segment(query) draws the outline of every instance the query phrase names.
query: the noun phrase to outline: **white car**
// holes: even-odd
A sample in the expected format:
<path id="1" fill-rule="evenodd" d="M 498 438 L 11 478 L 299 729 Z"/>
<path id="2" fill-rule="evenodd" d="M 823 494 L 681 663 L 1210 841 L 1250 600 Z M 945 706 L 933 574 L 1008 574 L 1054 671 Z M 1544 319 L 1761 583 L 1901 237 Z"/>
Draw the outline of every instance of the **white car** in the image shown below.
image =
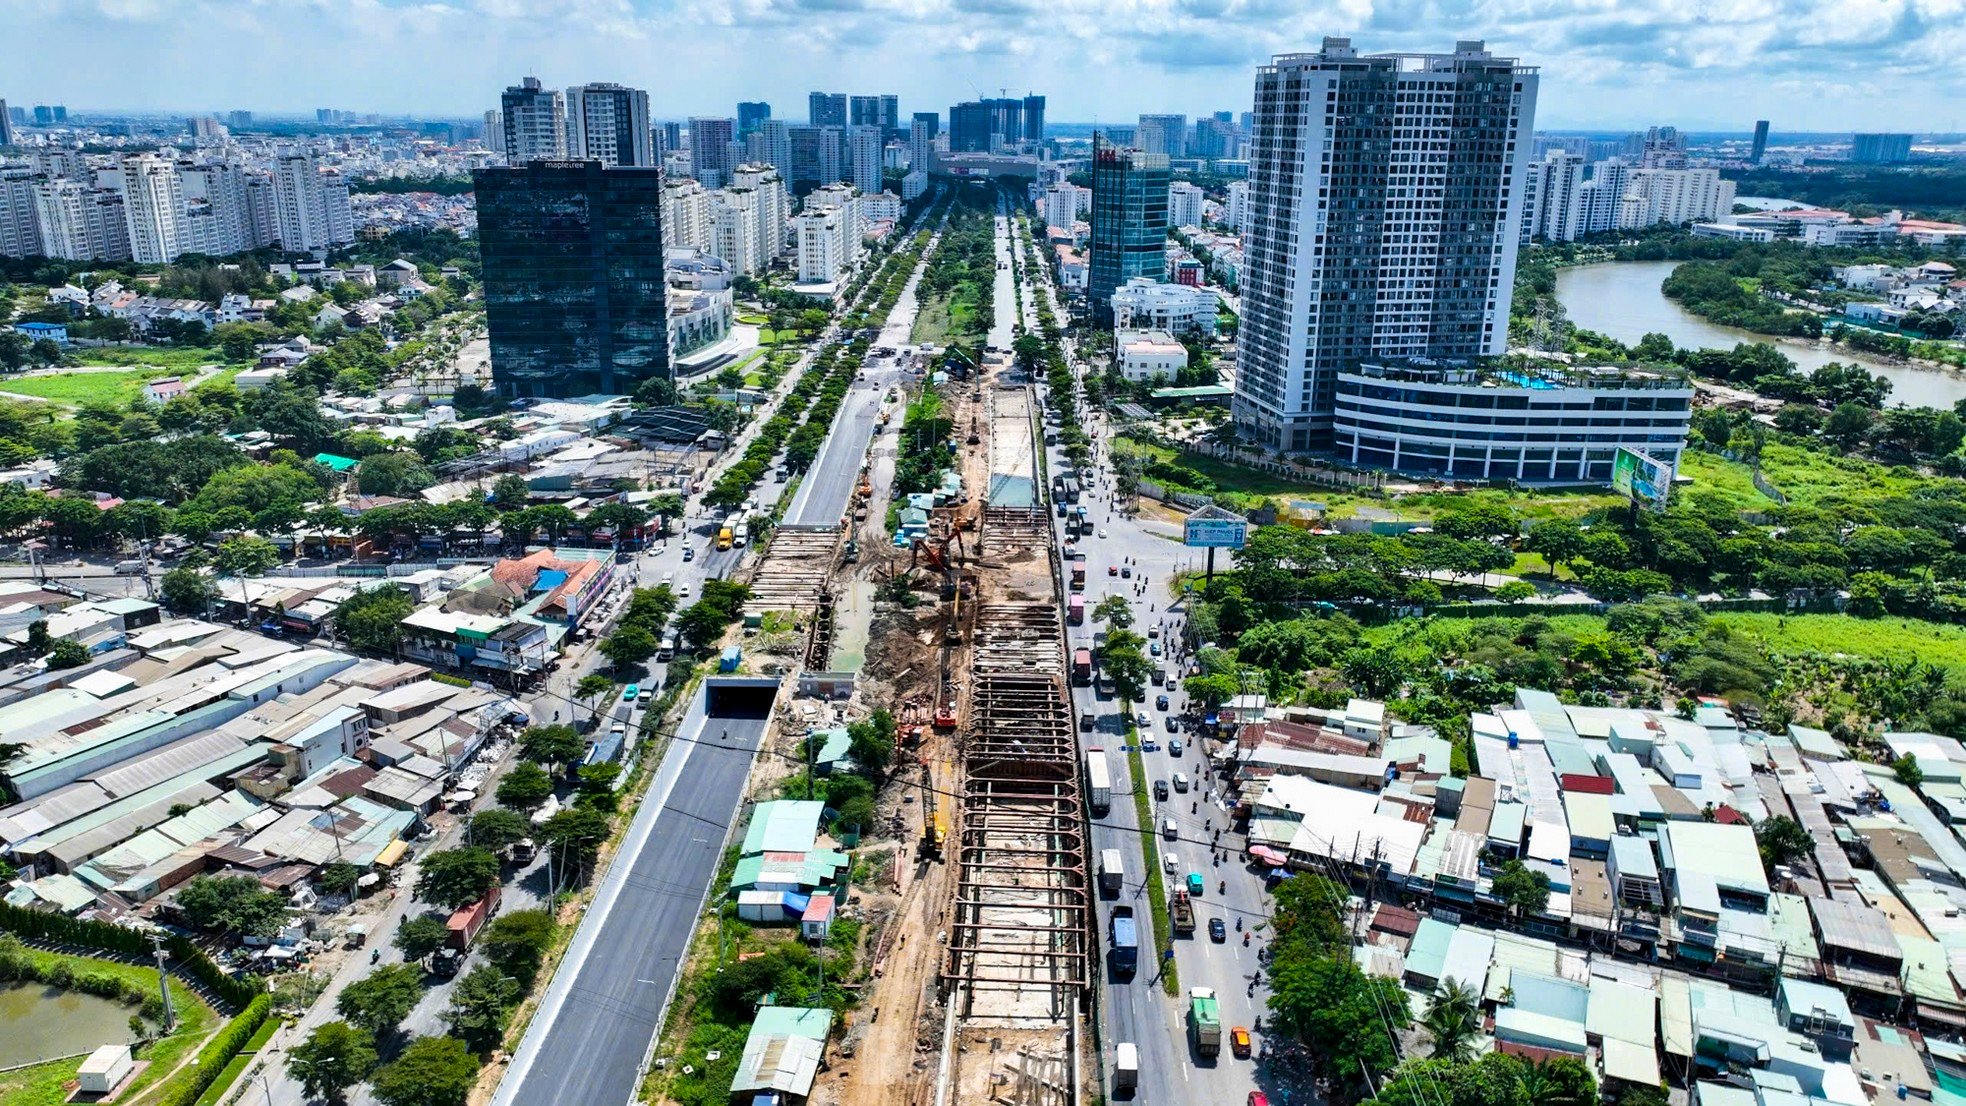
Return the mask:
<path id="1" fill-rule="evenodd" d="M 691 585 L 686 581 L 677 585 L 674 590 L 675 594 L 679 597 L 686 598 L 690 596 L 692 591 Z"/>
<path id="2" fill-rule="evenodd" d="M 1106 530 L 1102 528 L 1098 530 L 1098 537 L 1102 539 L 1106 538 L 1108 536 Z"/>
<path id="3" fill-rule="evenodd" d="M 1180 866 L 1178 857 L 1174 852 L 1163 853 L 1163 862 L 1164 870 L 1169 873 L 1174 873 L 1178 871 Z"/>

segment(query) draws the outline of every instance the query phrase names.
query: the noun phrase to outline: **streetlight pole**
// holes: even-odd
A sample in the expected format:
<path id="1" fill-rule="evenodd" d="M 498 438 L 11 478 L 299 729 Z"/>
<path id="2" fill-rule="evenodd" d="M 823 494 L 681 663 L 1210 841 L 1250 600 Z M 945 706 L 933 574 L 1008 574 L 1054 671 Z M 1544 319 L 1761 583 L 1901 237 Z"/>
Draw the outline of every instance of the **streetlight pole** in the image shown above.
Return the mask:
<path id="1" fill-rule="evenodd" d="M 157 963 L 163 1012 L 163 1028 L 167 1034 L 174 1028 L 175 1016 L 168 981 L 168 972 L 166 964 L 169 954 L 160 935 L 152 934 L 153 955 Z"/>

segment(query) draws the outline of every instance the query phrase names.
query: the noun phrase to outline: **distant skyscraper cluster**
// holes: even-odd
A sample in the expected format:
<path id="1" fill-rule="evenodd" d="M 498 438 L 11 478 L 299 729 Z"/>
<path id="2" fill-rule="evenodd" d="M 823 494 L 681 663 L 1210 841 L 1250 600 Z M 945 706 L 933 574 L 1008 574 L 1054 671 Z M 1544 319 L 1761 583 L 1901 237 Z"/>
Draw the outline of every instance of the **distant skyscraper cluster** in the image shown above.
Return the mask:
<path id="1" fill-rule="evenodd" d="M 965 102 L 951 106 L 949 110 L 949 149 L 951 153 L 989 153 L 1035 146 L 1043 143 L 1046 98 L 1041 95 L 1029 94 L 1021 98 L 1006 97 Z"/>
<path id="2" fill-rule="evenodd" d="M 315 146 L 286 146 L 263 158 L 222 143 L 183 153 L 171 149 L 123 155 L 88 155 L 57 146 L 38 150 L 29 162 L 0 164 L 0 256 L 45 256 L 67 260 L 169 263 L 188 253 L 220 256 L 268 247 L 317 254 L 351 245 L 355 237 L 347 179 Z"/>
<path id="3" fill-rule="evenodd" d="M 1635 156 L 1614 156 L 1591 162 L 1573 149 L 1590 148 L 1588 142 L 1548 146 L 1544 156 L 1528 165 L 1523 186 L 1520 240 L 1571 241 L 1583 236 L 1619 229 L 1639 229 L 1660 224 L 1682 224 L 1715 220 L 1732 212 L 1735 183 L 1721 178 L 1719 169 L 1690 167 L 1684 136 L 1671 126 L 1653 127 L 1623 145 Z M 1758 128 L 1765 144 L 1766 123 Z"/>

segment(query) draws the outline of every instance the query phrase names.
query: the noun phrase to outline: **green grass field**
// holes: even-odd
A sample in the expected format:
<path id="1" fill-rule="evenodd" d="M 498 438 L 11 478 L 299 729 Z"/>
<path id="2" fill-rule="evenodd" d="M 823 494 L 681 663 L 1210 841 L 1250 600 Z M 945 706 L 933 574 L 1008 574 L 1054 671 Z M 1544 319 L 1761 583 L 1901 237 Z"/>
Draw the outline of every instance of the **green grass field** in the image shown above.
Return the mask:
<path id="1" fill-rule="evenodd" d="M 104 403 L 114 406 L 127 406 L 140 395 L 144 384 L 162 375 L 171 375 L 156 369 L 134 369 L 120 372 L 61 373 L 43 376 L 0 378 L 0 392 L 39 397 L 54 403 L 75 407 L 90 403 Z"/>
<path id="2" fill-rule="evenodd" d="M 70 356 L 74 364 L 86 366 L 148 366 L 175 372 L 192 372 L 204 365 L 224 362 L 224 356 L 215 348 L 140 347 L 112 346 L 72 350 Z"/>
<path id="3" fill-rule="evenodd" d="M 1966 667 L 1966 627 L 1895 617 L 1870 619 L 1838 614 L 1797 614 L 1729 612 L 1711 615 L 1712 620 L 1758 638 L 1774 652 L 1788 655 L 1812 653 L 1841 654 L 1871 658 L 1899 658 L 1912 657 L 1946 667 Z"/>
<path id="4" fill-rule="evenodd" d="M 767 317 L 763 315 L 741 314 L 734 317 L 737 323 L 762 327 L 769 321 Z"/>
<path id="5" fill-rule="evenodd" d="M 1924 486 L 1946 483 L 1903 467 L 1892 467 L 1852 457 L 1837 456 L 1786 445 L 1770 444 L 1764 448 L 1761 465 L 1763 476 L 1795 505 L 1806 505 L 1830 499 L 1860 500 L 1871 497 L 1909 495 Z M 1708 453 L 1689 450 L 1682 457 L 1679 472 L 1693 479 L 1693 489 L 1720 494 L 1732 507 L 1743 510 L 1764 510 L 1775 503 L 1754 487 L 1749 466 Z"/>
<path id="6" fill-rule="evenodd" d="M 178 1031 L 146 1048 L 139 1057 L 151 1063 L 121 1099 L 128 1102 L 136 1096 L 133 1092 L 152 1087 L 167 1077 L 185 1057 L 196 1051 L 220 1024 L 220 1015 L 188 988 L 175 982 L 171 993 L 179 1018 Z M 0 1106 L 53 1106 L 66 1100 L 65 1085 L 75 1078 L 83 1057 L 78 1057 L 0 1073 Z M 65 957 L 30 949 L 27 953 L 36 960 L 49 963 L 66 958 L 80 972 L 97 972 L 114 975 L 153 993 L 157 988 L 157 973 L 154 969 L 84 957 Z"/>

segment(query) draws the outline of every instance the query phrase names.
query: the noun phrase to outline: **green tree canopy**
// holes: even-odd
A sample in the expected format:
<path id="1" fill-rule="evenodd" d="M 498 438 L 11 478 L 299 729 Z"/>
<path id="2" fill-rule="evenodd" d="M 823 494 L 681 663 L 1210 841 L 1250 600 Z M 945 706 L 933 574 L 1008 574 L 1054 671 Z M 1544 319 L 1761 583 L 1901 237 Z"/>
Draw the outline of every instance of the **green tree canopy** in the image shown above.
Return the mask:
<path id="1" fill-rule="evenodd" d="M 422 970 L 412 964 L 393 964 L 377 968 L 366 977 L 346 986 L 336 1000 L 337 1011 L 348 1021 L 380 1037 L 395 1032 L 422 996 Z"/>
<path id="2" fill-rule="evenodd" d="M 373 1033 L 339 1020 L 320 1024 L 302 1041 L 294 1045 L 288 1052 L 289 1072 L 297 1079 L 308 1096 L 338 1104 L 346 1100 L 346 1091 L 367 1078 L 377 1063 L 377 1054 Z"/>
<path id="3" fill-rule="evenodd" d="M 463 1040 L 455 1037 L 421 1037 L 411 1042 L 397 1059 L 378 1070 L 373 1077 L 372 1086 L 376 1098 L 386 1106 L 463 1106 L 477 1080 L 480 1065 Z"/>
<path id="4" fill-rule="evenodd" d="M 497 856 L 485 847 L 468 846 L 432 852 L 422 859 L 415 889 L 416 898 L 454 910 L 482 898 L 498 882 L 499 864 Z"/>

